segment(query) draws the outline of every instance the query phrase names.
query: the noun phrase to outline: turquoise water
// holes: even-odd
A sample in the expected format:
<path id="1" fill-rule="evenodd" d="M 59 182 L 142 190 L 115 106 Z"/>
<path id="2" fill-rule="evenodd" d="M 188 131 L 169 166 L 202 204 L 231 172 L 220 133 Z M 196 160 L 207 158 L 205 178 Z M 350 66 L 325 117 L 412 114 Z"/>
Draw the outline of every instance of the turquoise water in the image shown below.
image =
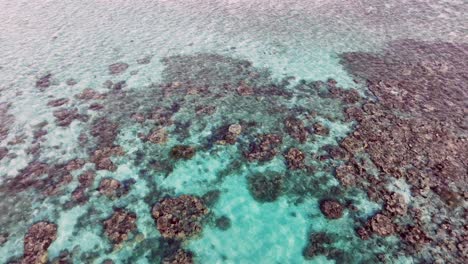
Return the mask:
<path id="1" fill-rule="evenodd" d="M 0 264 L 22 259 L 25 234 L 34 222 L 47 221 L 57 224 L 56 237 L 46 250 L 50 262 L 67 251 L 71 263 L 101 263 L 109 259 L 116 263 L 158 263 L 171 252 L 171 243 L 193 254 L 194 263 L 375 263 L 381 254 L 391 263 L 416 263 L 419 257 L 399 251 L 400 237 L 394 236 L 360 240 L 355 230 L 382 208 L 383 204 L 370 200 L 363 188 L 343 188 L 333 169 L 345 161 L 324 161 L 319 158 L 326 153 L 324 146 L 336 146 L 355 130 L 356 121 L 346 119 L 345 108 L 351 105 L 360 106 L 361 102 L 349 104 L 313 90 L 313 82 L 334 79 L 343 90 L 355 90 L 363 98 L 374 100 L 364 81 L 356 82 L 355 78 L 340 62 L 340 54 L 347 52 L 381 52 L 390 41 L 405 39 L 466 43 L 466 5 L 461 1 L 302 1 L 89 1 L 0 1 L 0 103 L 8 105 L 0 116 L 0 122 L 7 132 L 0 139 L 0 147 L 8 148 L 8 154 L 0 160 L 0 234 L 8 234 L 6 242 L 0 242 Z M 185 194 L 202 197 L 209 211 L 202 221 L 202 230 L 193 237 L 175 242 L 163 239 L 151 214 L 151 207 L 166 197 L 178 197 Z M 84 167 L 69 172 L 72 181 L 58 187 L 58 193 L 46 196 L 43 189 L 60 181 L 65 174 L 46 182 L 44 187 L 36 185 L 14 189 L 7 182 L 22 174 L 29 163 L 40 162 L 51 165 L 64 164 L 76 158 L 85 159 Z M 116 170 L 98 170 L 90 157 L 99 144 L 99 137 L 92 135 L 93 126 L 104 117 L 118 125 L 118 131 L 111 143 L 122 148 L 124 154 L 110 157 Z M 137 214 L 136 227 L 124 242 L 114 246 L 105 233 L 103 222 L 111 216 L 117 207 Z M 281 187 L 273 201 L 257 201 L 250 190 L 249 176 L 281 174 Z M 260 134 L 281 134 L 282 142 L 275 148 L 277 153 L 265 161 L 248 161 L 246 154 Z M 121 182 L 130 182 L 127 193 L 112 199 L 98 193 L 99 183 L 106 178 L 113 178 Z M 356 210 L 346 208 L 339 219 L 329 219 L 320 211 L 320 200 L 338 198 L 342 204 L 353 204 Z M 327 250 L 312 257 L 304 257 L 310 234 L 327 233 L 332 242 L 323 242 Z M 82 203 L 74 203 L 71 193 L 80 185 L 79 175 L 88 170 L 95 172 L 95 178 L 85 192 L 88 199 Z M 291 116 L 302 120 L 307 129 L 307 139 L 303 142 L 286 131 L 285 119 Z M 288 167 L 285 155 L 290 148 L 297 148 L 305 154 L 305 164 L 310 167 L 297 170 Z M 60 108 L 75 109 L 87 119 L 76 118 L 69 125 L 59 126 L 53 112 Z M 221 128 L 238 123 L 242 128 L 232 144 L 218 142 Z M 176 145 L 191 145 L 196 151 L 192 158 L 176 159 L 169 154 Z M 396 181 L 388 187 L 409 202 L 412 198 L 407 183 Z M 75 96 L 87 88 L 107 94 L 104 99 L 81 100 Z M 148 135 L 160 128 L 168 139 L 158 143 L 151 143 Z M 127 63 L 129 68 L 118 74 L 109 74 L 109 64 Z M 51 73 L 50 85 L 43 89 L 36 87 L 37 80 Z M 315 123 L 323 124 L 330 132 L 324 135 L 315 134 L 312 128 Z M 48 101 L 67 97 L 69 102 L 59 107 L 51 107 Z M 132 116 L 137 112 L 148 116 L 145 122 L 137 122 Z M 250 87 L 253 94 L 242 94 L 237 88 L 243 85 Z M 227 226 L 221 229 L 217 221 L 222 217 L 229 219 Z M 108 84 L 126 81 L 121 90 Z M 34 134 L 41 129 L 48 133 L 34 140 Z M 102 104 L 103 110 L 89 109 L 92 103 Z M 89 141 L 80 144 L 79 136 L 84 133 Z M 150 120 L 153 112 L 159 113 L 159 120 Z M 40 150 L 35 153 L 30 149 L 39 146 Z"/>

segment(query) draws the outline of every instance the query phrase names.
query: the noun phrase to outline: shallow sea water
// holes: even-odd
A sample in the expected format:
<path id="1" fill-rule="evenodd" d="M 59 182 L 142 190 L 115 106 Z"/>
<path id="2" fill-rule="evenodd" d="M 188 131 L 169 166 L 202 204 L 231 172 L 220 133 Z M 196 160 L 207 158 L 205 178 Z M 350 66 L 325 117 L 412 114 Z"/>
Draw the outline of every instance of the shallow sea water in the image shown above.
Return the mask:
<path id="1" fill-rule="evenodd" d="M 187 194 L 201 197 L 212 191 L 216 194 L 200 233 L 181 242 L 180 248 L 193 253 L 194 263 L 375 263 L 375 256 L 388 254 L 389 263 L 415 263 L 418 259 L 397 252 L 399 239 L 393 236 L 365 241 L 360 239 L 355 232 L 360 220 L 369 218 L 382 208 L 382 204 L 371 201 L 363 190 L 342 191 L 337 197 L 356 206 L 357 212 L 345 210 L 342 217 L 335 220 L 327 219 L 319 209 L 321 199 L 336 197 L 332 190 L 340 188 L 340 182 L 313 157 L 326 145 L 336 145 L 352 132 L 356 123 L 344 118 L 344 105 L 338 100 L 313 95 L 307 90 L 301 90 L 301 82 L 336 80 L 342 89 L 356 89 L 363 98 L 370 96 L 365 83 L 357 81 L 340 63 L 340 54 L 347 52 L 381 52 L 389 42 L 402 39 L 466 43 L 467 8 L 465 1 L 387 1 L 369 0 L 347 1 L 323 0 L 301 1 L 222 0 L 204 1 L 10 1 L 0 0 L 0 103 L 11 104 L 7 112 L 13 119 L 1 119 L 9 129 L 0 146 L 8 148 L 8 155 L 0 160 L 0 185 L 16 176 L 31 162 L 38 161 L 50 164 L 62 164 L 77 157 L 87 160 L 83 168 L 71 172 L 73 180 L 57 194 L 48 196 L 31 187 L 14 193 L 1 187 L 0 234 L 8 233 L 8 240 L 0 245 L 0 264 L 21 259 L 25 234 L 32 223 L 49 220 L 57 225 L 57 236 L 48 249 L 48 258 L 51 262 L 67 250 L 71 263 L 101 263 L 109 259 L 116 263 L 159 263 L 170 248 L 163 243 L 150 210 L 159 199 Z M 96 170 L 88 159 L 93 140 L 81 146 L 78 139 L 81 133 L 90 131 L 93 122 L 103 116 L 118 123 L 119 131 L 113 144 L 121 146 L 125 155 L 112 157 L 116 171 Z M 106 236 L 101 223 L 111 216 L 115 208 L 123 208 L 137 214 L 136 229 L 127 241 L 115 248 Z M 273 172 L 287 178 L 279 198 L 269 202 L 256 201 L 249 190 L 249 177 Z M 248 162 L 244 155 L 255 135 L 278 132 L 284 138 L 276 156 L 265 162 Z M 287 134 L 282 121 L 291 114 L 306 121 L 307 126 L 319 121 L 331 130 L 327 136 L 314 135 L 302 144 Z M 85 122 L 75 120 L 68 126 L 57 126 L 52 107 L 46 103 L 56 98 L 71 98 L 65 107 L 74 107 L 90 119 Z M 318 254 L 311 259 L 302 255 L 310 233 L 326 233 L 334 239 L 330 246 L 340 253 Z M 160 125 L 149 122 L 141 124 L 130 118 L 132 113 L 150 111 L 157 106 L 168 109 L 175 105 L 180 108 L 171 115 L 172 123 Z M 111 177 L 122 182 L 133 179 L 129 192 L 117 199 L 108 199 L 97 191 L 100 180 Z M 79 184 L 78 175 L 89 169 L 96 171 L 94 181 L 87 191 L 88 202 L 69 206 L 71 194 Z M 292 172 L 282 156 L 290 147 L 297 147 L 307 154 L 306 162 L 317 168 L 313 171 Z M 217 129 L 230 124 L 241 124 L 243 129 L 235 144 L 216 144 L 213 139 Z M 264 87 L 276 86 L 277 90 L 254 96 L 240 96 L 235 92 L 224 90 L 223 84 L 236 85 L 244 81 L 259 91 Z M 104 100 L 94 100 L 104 105 L 104 110 L 89 110 L 89 104 L 74 97 L 86 88 L 109 94 Z M 190 159 L 173 160 L 168 154 L 175 145 L 195 146 L 196 154 Z M 141 134 L 149 134 L 155 127 L 164 127 L 169 138 L 163 145 L 141 140 Z M 42 121 L 47 121 L 37 156 L 27 151 L 35 144 L 34 132 Z M 188 81 L 198 88 L 207 85 L 212 94 L 179 92 L 178 81 L 184 86 Z M 124 61 L 130 67 L 118 76 L 109 74 L 109 65 Z M 125 81 L 122 95 L 103 85 L 108 80 L 114 82 Z M 50 86 L 44 89 L 36 88 L 37 79 L 52 73 Z M 410 200 L 409 188 L 403 183 L 392 186 L 394 190 Z M 197 106 L 215 105 L 216 109 L 211 115 L 197 114 Z M 225 231 L 214 224 L 220 216 L 228 217 L 230 224 Z M 71 78 L 77 81 L 72 87 L 65 82 Z M 23 139 L 17 144 L 8 143 L 19 137 Z M 168 82 L 176 88 L 163 88 Z M 145 65 L 136 61 L 148 58 Z"/>

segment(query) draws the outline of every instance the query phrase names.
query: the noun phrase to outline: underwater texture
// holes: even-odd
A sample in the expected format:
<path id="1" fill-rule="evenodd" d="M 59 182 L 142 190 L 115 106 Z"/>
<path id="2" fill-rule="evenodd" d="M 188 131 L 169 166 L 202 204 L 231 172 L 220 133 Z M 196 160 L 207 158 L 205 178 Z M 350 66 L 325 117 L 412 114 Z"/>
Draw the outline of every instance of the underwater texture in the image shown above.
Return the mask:
<path id="1" fill-rule="evenodd" d="M 128 1 L 22 1 L 0 1 L 0 263 L 42 264 L 49 263 L 332 263 L 468 263 L 467 185 L 468 165 L 468 6 L 465 1 L 298 0 Z"/>

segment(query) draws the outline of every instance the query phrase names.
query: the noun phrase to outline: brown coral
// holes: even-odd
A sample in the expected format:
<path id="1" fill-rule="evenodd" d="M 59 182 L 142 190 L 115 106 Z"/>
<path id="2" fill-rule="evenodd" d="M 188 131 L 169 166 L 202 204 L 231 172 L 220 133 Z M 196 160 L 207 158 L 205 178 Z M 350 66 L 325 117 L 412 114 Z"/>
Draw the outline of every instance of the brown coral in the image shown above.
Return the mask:
<path id="1" fill-rule="evenodd" d="M 208 210 L 202 202 L 202 200 L 195 196 L 185 195 L 172 198 L 166 198 L 155 204 L 152 209 L 152 215 L 156 222 L 157 228 L 164 238 L 184 239 L 201 232 L 202 228 L 201 221 L 208 212 Z"/>

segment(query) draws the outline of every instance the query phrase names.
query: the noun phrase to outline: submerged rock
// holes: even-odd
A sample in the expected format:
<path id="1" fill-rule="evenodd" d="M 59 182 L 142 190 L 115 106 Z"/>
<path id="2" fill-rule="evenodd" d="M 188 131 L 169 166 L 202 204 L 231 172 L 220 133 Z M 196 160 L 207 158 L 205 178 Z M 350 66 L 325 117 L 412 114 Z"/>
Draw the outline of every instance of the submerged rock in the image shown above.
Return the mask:
<path id="1" fill-rule="evenodd" d="M 287 153 L 283 154 L 286 160 L 288 169 L 294 170 L 301 169 L 305 168 L 305 154 L 300 150 L 296 148 L 290 148 Z"/>
<path id="2" fill-rule="evenodd" d="M 305 143 L 307 139 L 308 135 L 308 132 L 304 125 L 303 121 L 297 118 L 293 117 L 287 117 L 284 122 L 284 124 L 286 131 L 289 135 L 297 140 L 301 143 Z"/>
<path id="3" fill-rule="evenodd" d="M 202 202 L 202 200 L 195 196 L 185 195 L 173 198 L 166 198 L 155 204 L 152 209 L 152 215 L 155 220 L 157 228 L 163 237 L 175 239 L 185 239 L 191 236 L 198 234 L 202 229 L 201 221 L 208 212 L 208 210 Z"/>
<path id="4" fill-rule="evenodd" d="M 320 209 L 325 216 L 329 219 L 338 219 L 342 217 L 343 213 L 344 207 L 340 202 L 336 200 L 332 200 L 328 199 L 329 200 L 323 200 L 320 204 Z"/>
<path id="5" fill-rule="evenodd" d="M 118 197 L 118 190 L 120 189 L 121 185 L 121 184 L 118 180 L 111 178 L 105 178 L 101 180 L 98 190 L 101 194 L 106 196 L 110 198 L 114 198 Z"/>
<path id="6" fill-rule="evenodd" d="M 88 116 L 83 114 L 79 114 L 77 108 L 72 108 L 68 109 L 66 108 L 62 108 L 57 110 L 56 109 L 53 113 L 53 114 L 56 119 L 56 124 L 59 126 L 68 126 L 75 120 L 79 120 L 84 122 L 88 121 L 89 117 Z"/>
<path id="7" fill-rule="evenodd" d="M 122 182 L 112 178 L 105 178 L 101 180 L 101 181 L 98 188 L 99 193 L 111 199 L 116 199 L 121 197 L 122 196 L 127 194 L 130 190 L 131 185 L 135 184 L 135 179 L 129 179 Z"/>
<path id="8" fill-rule="evenodd" d="M 324 125 L 321 123 L 318 122 L 313 124 L 314 133 L 318 135 L 325 136 L 329 134 L 329 128 L 328 128 Z"/>
<path id="9" fill-rule="evenodd" d="M 424 244 L 429 243 L 431 240 L 422 229 L 416 226 L 409 226 L 404 232 L 402 235 L 403 240 L 409 244 L 413 246 L 420 246 Z"/>
<path id="10" fill-rule="evenodd" d="M 162 262 L 164 264 L 193 264 L 193 254 L 190 252 L 185 251 L 182 249 L 178 249 L 173 255 L 165 257 Z"/>
<path id="11" fill-rule="evenodd" d="M 97 143 L 99 147 L 112 147 L 114 146 L 113 142 L 114 142 L 119 132 L 119 124 L 111 121 L 105 117 L 95 120 L 91 126 L 91 135 L 96 138 L 98 142 Z"/>
<path id="12" fill-rule="evenodd" d="M 240 84 L 236 89 L 237 93 L 242 96 L 249 96 L 254 94 L 254 92 L 253 88 L 245 84 Z"/>
<path id="13" fill-rule="evenodd" d="M 8 155 L 8 149 L 5 147 L 0 147 L 0 160 L 1 160 Z"/>
<path id="14" fill-rule="evenodd" d="M 374 216 L 371 219 L 369 224 L 372 231 L 377 234 L 381 236 L 387 236 L 391 235 L 395 233 L 395 227 L 391 219 L 386 216 L 382 214 L 379 213 Z"/>
<path id="15" fill-rule="evenodd" d="M 384 207 L 386 212 L 387 212 L 391 215 L 396 216 L 401 215 L 401 216 L 406 214 L 407 210 L 407 206 L 404 197 L 400 194 L 392 192 L 393 193 L 386 194 L 383 198 L 386 202 L 385 207 Z"/>
<path id="16" fill-rule="evenodd" d="M 51 78 L 52 78 L 52 74 L 48 74 L 39 78 L 36 82 L 36 87 L 41 89 L 41 90 L 49 87 L 52 83 Z"/>
<path id="17" fill-rule="evenodd" d="M 136 224 L 137 216 L 132 212 L 127 211 L 123 209 L 116 209 L 111 217 L 103 222 L 105 233 L 110 240 L 114 244 L 119 244 L 127 240 L 128 240 L 130 233 L 136 230 Z"/>
<path id="18" fill-rule="evenodd" d="M 71 78 L 66 80 L 66 84 L 69 86 L 73 86 L 77 84 L 77 81 L 74 79 Z"/>
<path id="19" fill-rule="evenodd" d="M 8 241 L 9 234 L 7 233 L 0 233 L 0 247 Z"/>
<path id="20" fill-rule="evenodd" d="M 242 126 L 239 124 L 233 124 L 229 125 L 226 125 L 219 128 L 217 130 L 214 134 L 214 139 L 216 143 L 222 145 L 227 144 L 231 144 L 231 145 L 236 143 L 237 139 L 242 132 Z"/>
<path id="21" fill-rule="evenodd" d="M 45 264 L 48 260 L 48 255 L 47 250 L 51 244 L 57 237 L 57 225 L 47 222 L 38 222 L 30 227 L 27 234 L 24 238 L 24 249 L 23 258 L 21 263 Z"/>
<path id="22" fill-rule="evenodd" d="M 55 107 L 61 106 L 69 102 L 69 99 L 67 98 L 60 98 L 58 99 L 52 100 L 47 103 L 48 106 Z"/>
<path id="23" fill-rule="evenodd" d="M 275 173 L 264 173 L 262 174 L 255 174 L 249 177 L 248 178 L 248 188 L 251 194 L 256 201 L 261 202 L 272 202 L 276 200 L 281 194 L 283 190 L 283 176 L 279 174 Z"/>
<path id="24" fill-rule="evenodd" d="M 190 146 L 184 145 L 177 145 L 172 148 L 170 154 L 172 158 L 177 159 L 190 159 L 194 156 L 196 152 L 195 148 Z"/>
<path id="25" fill-rule="evenodd" d="M 334 242 L 328 234 L 323 232 L 318 232 L 320 233 L 314 233 L 310 234 L 307 245 L 306 246 L 303 251 L 303 255 L 305 259 L 309 260 L 319 255 L 325 255 L 325 256 L 329 254 L 332 248 L 330 245 Z"/>
<path id="26" fill-rule="evenodd" d="M 255 141 L 251 143 L 249 147 L 249 151 L 245 153 L 245 155 L 249 161 L 268 161 L 272 159 L 278 152 L 277 148 L 281 145 L 282 141 L 282 137 L 278 135 L 274 134 L 264 134 L 258 136 Z"/>
<path id="27" fill-rule="evenodd" d="M 94 90 L 90 88 L 86 88 L 80 93 L 75 95 L 75 99 L 76 98 L 80 100 L 96 100 L 103 99 L 108 95 L 99 93 Z"/>
<path id="28" fill-rule="evenodd" d="M 109 65 L 109 73 L 113 75 L 117 75 L 122 73 L 128 69 L 129 65 L 127 63 L 119 62 L 117 63 L 116 63 Z"/>
<path id="29" fill-rule="evenodd" d="M 221 230 L 226 230 L 230 228 L 231 226 L 231 220 L 226 216 L 222 216 L 218 218 L 217 218 L 215 222 L 216 226 L 217 227 Z"/>
<path id="30" fill-rule="evenodd" d="M 90 161 L 96 165 L 96 169 L 99 170 L 104 170 L 115 171 L 118 167 L 111 161 L 110 157 L 112 156 L 116 156 L 116 155 L 120 156 L 124 155 L 124 153 L 123 149 L 119 146 L 115 146 L 113 147 L 104 147 L 100 149 L 95 150 L 93 154 L 90 159 Z"/>
<path id="31" fill-rule="evenodd" d="M 167 142 L 168 140 L 168 136 L 166 131 L 164 128 L 160 128 L 158 129 L 154 129 L 147 137 L 146 135 L 146 140 L 147 140 L 152 143 L 157 144 L 163 144 Z"/>

